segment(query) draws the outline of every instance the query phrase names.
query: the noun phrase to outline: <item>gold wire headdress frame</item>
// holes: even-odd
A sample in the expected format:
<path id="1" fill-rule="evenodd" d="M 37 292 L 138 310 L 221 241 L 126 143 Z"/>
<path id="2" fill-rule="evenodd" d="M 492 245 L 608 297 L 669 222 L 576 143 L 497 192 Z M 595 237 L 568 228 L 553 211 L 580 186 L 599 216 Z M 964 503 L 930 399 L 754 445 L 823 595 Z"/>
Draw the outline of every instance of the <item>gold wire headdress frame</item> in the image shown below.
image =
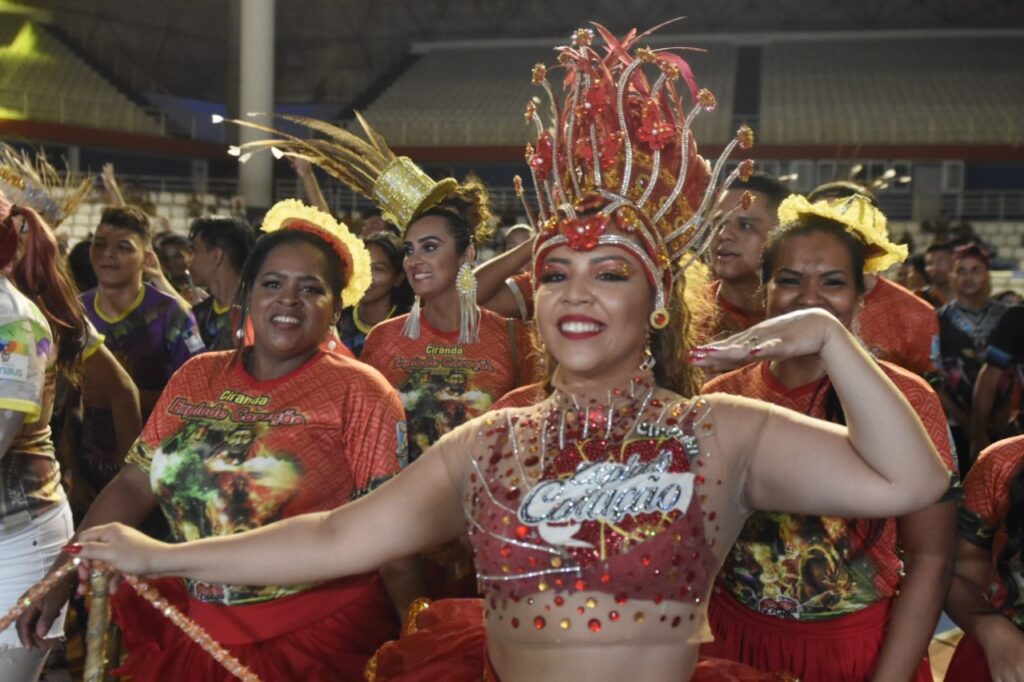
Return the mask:
<path id="1" fill-rule="evenodd" d="M 538 234 L 534 250 L 533 272 L 536 278 L 546 252 L 563 244 L 577 250 L 589 250 L 599 245 L 614 245 L 632 252 L 647 271 L 655 290 L 655 311 L 650 322 L 658 329 L 668 324 L 667 305 L 675 279 L 699 257 L 710 241 L 713 223 L 707 218 L 717 196 L 738 178 L 748 179 L 754 163 L 746 159 L 720 183 L 726 160 L 736 147 L 750 149 L 754 133 L 743 125 L 711 168 L 698 154 L 690 128 L 701 111 L 713 111 L 718 103 L 707 89 L 698 90 L 689 65 L 671 49 L 634 48 L 639 40 L 661 27 L 639 34 L 632 31 L 620 40 L 599 24 L 593 24 L 606 46 L 602 56 L 593 46 L 595 31 L 581 28 L 573 34 L 571 45 L 559 48 L 559 68 L 565 68 L 565 97 L 560 103 L 547 79 L 548 67 L 540 63 L 533 68 L 533 82 L 545 90 L 550 107 L 551 126 L 546 127 L 533 100 L 526 105 L 525 121 L 536 128 L 536 143 L 526 145 L 526 158 L 538 197 L 535 215 L 525 198 L 520 178 L 514 185 Z M 684 78 L 694 105 L 687 114 L 676 82 Z M 617 233 L 604 233 L 611 226 Z"/>
<path id="2" fill-rule="evenodd" d="M 252 121 L 224 118 L 215 114 L 212 121 L 219 123 L 226 121 L 270 134 L 274 138 L 250 142 L 229 148 L 229 153 L 245 163 L 254 151 L 269 149 L 276 158 L 287 157 L 302 159 L 318 166 L 347 186 L 374 202 L 381 209 L 383 218 L 399 227 L 403 232 L 414 219 L 439 203 L 459 185 L 453 177 L 435 181 L 409 158 L 396 156 L 381 135 L 374 130 L 357 111 L 356 117 L 366 136 L 365 140 L 344 129 L 319 120 L 288 114 L 272 115 L 322 134 L 324 138 L 303 138 Z M 270 114 L 249 114 L 259 116 Z"/>
<path id="3" fill-rule="evenodd" d="M 63 174 L 52 166 L 40 150 L 34 156 L 26 152 L 17 150 L 4 143 L 0 143 L 0 190 L 12 203 L 32 208 L 54 229 L 69 216 L 73 214 L 85 200 L 92 188 L 92 179 L 88 176 L 76 183 L 67 169 Z"/>

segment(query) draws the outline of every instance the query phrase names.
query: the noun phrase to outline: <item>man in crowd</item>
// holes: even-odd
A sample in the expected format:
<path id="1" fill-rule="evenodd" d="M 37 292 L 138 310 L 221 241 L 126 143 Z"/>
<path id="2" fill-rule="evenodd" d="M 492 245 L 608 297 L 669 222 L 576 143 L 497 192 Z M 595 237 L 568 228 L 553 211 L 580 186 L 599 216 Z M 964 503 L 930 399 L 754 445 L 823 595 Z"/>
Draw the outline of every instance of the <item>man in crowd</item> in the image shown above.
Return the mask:
<path id="1" fill-rule="evenodd" d="M 240 283 L 241 270 L 254 242 L 254 234 L 252 229 L 242 218 L 205 216 L 197 219 L 192 224 L 189 235 L 193 254 L 191 265 L 192 279 L 196 285 L 206 288 L 211 296 L 194 306 L 193 311 L 204 343 L 209 350 L 226 350 L 234 347 L 234 328 L 231 311 Z"/>
<path id="2" fill-rule="evenodd" d="M 714 281 L 710 283 L 709 294 L 715 304 L 713 318 L 704 327 L 709 338 L 716 338 L 741 331 L 764 319 L 764 305 L 759 293 L 761 285 L 761 253 L 769 234 L 778 225 L 777 208 L 790 193 L 789 187 L 770 175 L 757 171 L 746 182 L 736 181 L 720 198 L 717 215 L 724 217 L 709 245 L 709 254 Z M 754 200 L 744 207 L 742 199 L 748 191 Z"/>
<path id="3" fill-rule="evenodd" d="M 971 417 L 974 386 L 985 357 L 990 338 L 1006 309 L 1003 305 L 990 299 L 989 255 L 982 247 L 971 242 L 954 250 L 951 277 L 954 299 L 938 310 L 940 333 L 940 353 L 944 382 L 940 394 L 961 460 L 961 469 L 964 474 L 970 465 Z"/>
<path id="4" fill-rule="evenodd" d="M 98 281 L 97 287 L 81 295 L 87 315 L 105 339 L 106 344 L 132 377 L 139 389 L 144 417 L 148 415 L 171 374 L 189 358 L 205 349 L 193 316 L 181 299 L 162 292 L 143 282 L 144 263 L 150 246 L 150 226 L 145 214 L 133 207 L 111 207 L 104 210 L 91 244 L 90 259 Z"/>
<path id="5" fill-rule="evenodd" d="M 953 264 L 953 245 L 947 242 L 937 242 L 928 246 L 925 253 L 925 270 L 930 284 L 918 290 L 917 294 L 936 308 L 938 308 L 952 300 L 954 296 L 953 286 L 950 280 L 950 276 Z"/>

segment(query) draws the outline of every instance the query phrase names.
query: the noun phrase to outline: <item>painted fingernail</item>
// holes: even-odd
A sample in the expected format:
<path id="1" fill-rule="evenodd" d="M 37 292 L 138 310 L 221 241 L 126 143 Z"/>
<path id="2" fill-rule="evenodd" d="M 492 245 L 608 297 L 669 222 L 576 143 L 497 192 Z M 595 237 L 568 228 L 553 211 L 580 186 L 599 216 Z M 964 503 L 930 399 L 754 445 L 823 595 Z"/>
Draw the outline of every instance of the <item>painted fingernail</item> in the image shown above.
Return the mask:
<path id="1" fill-rule="evenodd" d="M 61 551 L 67 554 L 75 555 L 79 554 L 82 550 L 82 544 L 73 543 L 72 544 L 68 544 L 62 547 Z"/>
<path id="2" fill-rule="evenodd" d="M 749 351 L 749 355 L 754 356 L 755 356 L 761 353 L 764 349 L 762 346 L 755 346 Z"/>

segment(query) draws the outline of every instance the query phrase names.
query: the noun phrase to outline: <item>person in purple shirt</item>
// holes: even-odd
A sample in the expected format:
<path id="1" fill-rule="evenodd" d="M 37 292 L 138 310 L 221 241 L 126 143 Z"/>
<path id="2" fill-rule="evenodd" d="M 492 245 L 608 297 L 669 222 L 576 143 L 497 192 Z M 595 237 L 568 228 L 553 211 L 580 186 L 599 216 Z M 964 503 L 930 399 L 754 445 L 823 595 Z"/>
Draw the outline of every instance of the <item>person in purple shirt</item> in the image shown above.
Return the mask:
<path id="1" fill-rule="evenodd" d="M 144 213 L 133 207 L 108 207 L 103 212 L 90 249 L 90 259 L 98 281 L 97 287 L 84 293 L 81 298 L 87 315 L 105 340 L 105 344 L 125 368 L 139 389 L 143 419 L 147 418 L 161 392 L 173 373 L 192 356 L 205 350 L 195 319 L 183 299 L 162 292 L 142 280 L 147 253 L 151 250 L 149 221 Z M 83 421 L 83 453 L 87 460 L 108 471 L 110 480 L 117 473 L 124 453 L 117 452 L 114 437 L 112 416 L 99 397 L 94 402 L 85 394 Z"/>

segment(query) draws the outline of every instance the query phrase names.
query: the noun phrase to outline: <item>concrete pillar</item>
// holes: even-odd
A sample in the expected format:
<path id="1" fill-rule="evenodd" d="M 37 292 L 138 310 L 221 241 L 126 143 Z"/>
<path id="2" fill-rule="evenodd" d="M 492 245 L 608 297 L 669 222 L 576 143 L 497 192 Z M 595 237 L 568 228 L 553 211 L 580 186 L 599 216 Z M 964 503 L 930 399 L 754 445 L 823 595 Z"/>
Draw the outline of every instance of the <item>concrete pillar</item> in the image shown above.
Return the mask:
<path id="1" fill-rule="evenodd" d="M 274 38 L 275 0 L 246 0 L 240 3 L 240 30 L 239 118 L 244 118 L 250 112 L 268 113 L 273 111 L 274 101 Z M 239 192 L 250 209 L 266 209 L 272 204 L 272 172 L 273 156 L 267 152 L 255 154 L 239 168 Z M 239 138 L 241 143 L 265 137 L 265 133 L 243 128 L 240 132 Z"/>

